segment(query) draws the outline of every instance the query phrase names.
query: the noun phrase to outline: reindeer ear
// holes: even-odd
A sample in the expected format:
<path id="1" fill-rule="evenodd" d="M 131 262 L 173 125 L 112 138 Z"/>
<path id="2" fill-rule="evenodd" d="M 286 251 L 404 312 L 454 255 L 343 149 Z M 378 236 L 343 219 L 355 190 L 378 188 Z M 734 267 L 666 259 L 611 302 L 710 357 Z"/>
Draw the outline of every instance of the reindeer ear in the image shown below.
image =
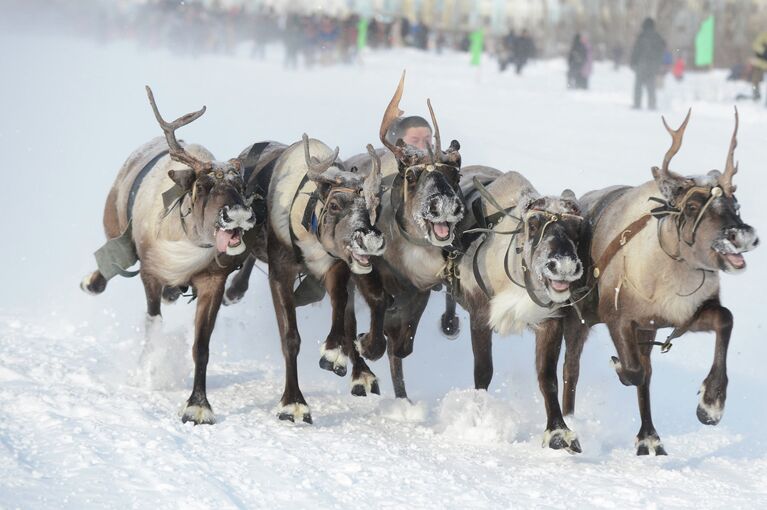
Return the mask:
<path id="1" fill-rule="evenodd" d="M 655 166 L 652 169 L 652 175 L 661 193 L 665 199 L 672 203 L 683 194 L 685 190 L 694 184 L 692 180 L 671 172 L 664 176 L 659 167 Z"/>
<path id="2" fill-rule="evenodd" d="M 563 207 L 567 208 L 567 212 L 574 214 L 580 214 L 580 207 L 577 200 L 575 193 L 569 189 L 565 189 L 562 193 L 560 197 L 561 202 Z"/>
<path id="3" fill-rule="evenodd" d="M 192 189 L 193 184 L 196 179 L 196 174 L 194 170 L 188 169 L 182 169 L 178 170 L 169 170 L 168 173 L 169 178 L 182 190 L 185 191 Z"/>
<path id="4" fill-rule="evenodd" d="M 452 150 L 453 151 L 459 151 L 461 147 L 459 142 L 456 140 L 452 140 L 448 149 L 448 151 Z"/>

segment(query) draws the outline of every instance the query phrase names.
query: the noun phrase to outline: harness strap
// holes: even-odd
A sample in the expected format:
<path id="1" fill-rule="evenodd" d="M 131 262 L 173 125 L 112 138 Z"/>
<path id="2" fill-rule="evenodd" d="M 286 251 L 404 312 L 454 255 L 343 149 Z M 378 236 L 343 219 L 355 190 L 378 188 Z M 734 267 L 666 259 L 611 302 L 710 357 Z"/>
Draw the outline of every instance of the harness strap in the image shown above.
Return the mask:
<path id="1" fill-rule="evenodd" d="M 593 268 L 593 276 L 598 279 L 618 252 L 632 239 L 639 234 L 653 216 L 653 213 L 648 213 L 633 222 L 629 225 L 618 235 L 610 242 L 596 263 Z"/>
<path id="2" fill-rule="evenodd" d="M 487 287 L 482 277 L 478 262 L 479 256 L 480 251 L 489 237 L 489 233 L 484 233 L 486 234 L 482 234 L 482 238 L 472 258 L 472 267 L 473 273 L 475 280 L 480 288 L 483 292 L 488 298 L 492 298 L 493 296 L 489 289 Z"/>
<path id="3" fill-rule="evenodd" d="M 163 150 L 148 162 L 139 172 L 134 179 L 129 192 L 126 213 L 127 211 L 127 220 L 130 222 L 132 218 L 132 212 L 136 197 L 141 184 L 144 179 L 157 163 L 161 159 L 169 153 L 169 150 Z"/>

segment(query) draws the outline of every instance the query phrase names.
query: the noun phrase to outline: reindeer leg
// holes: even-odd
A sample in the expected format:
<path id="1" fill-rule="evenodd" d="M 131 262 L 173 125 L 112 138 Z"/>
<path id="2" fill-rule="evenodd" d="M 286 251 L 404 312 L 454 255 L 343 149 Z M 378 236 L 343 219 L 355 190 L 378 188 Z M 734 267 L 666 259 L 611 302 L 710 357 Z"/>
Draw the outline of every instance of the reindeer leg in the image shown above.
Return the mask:
<path id="1" fill-rule="evenodd" d="M 456 314 L 456 301 L 450 293 L 445 293 L 445 311 L 441 317 L 441 330 L 444 336 L 451 340 L 453 340 L 457 338 L 460 332 L 460 324 L 459 319 Z"/>
<path id="2" fill-rule="evenodd" d="M 492 342 L 492 329 L 487 324 L 484 314 L 472 313 L 470 316 L 470 323 L 472 347 L 474 358 L 474 376 L 475 388 L 487 390 L 492 379 L 493 373 Z"/>
<path id="3" fill-rule="evenodd" d="M 319 363 L 320 368 L 331 371 L 341 377 L 346 376 L 348 356 L 343 352 L 345 341 L 345 315 L 348 299 L 347 289 L 351 273 L 347 265 L 340 261 L 334 264 L 326 274 L 324 280 L 325 286 L 331 301 L 332 311 L 332 319 L 331 330 L 321 348 L 321 357 Z"/>
<path id="4" fill-rule="evenodd" d="M 611 357 L 612 364 L 616 371 L 622 384 L 627 386 L 643 384 L 646 376 L 645 371 L 639 359 L 640 355 L 636 338 L 636 328 L 634 322 L 612 322 L 607 324 L 612 339 L 618 353 L 618 357 Z"/>
<path id="5" fill-rule="evenodd" d="M 558 391 L 557 368 L 562 342 L 563 324 L 562 319 L 548 319 L 539 325 L 536 331 L 536 366 L 540 391 L 544 398 L 547 417 L 547 424 L 543 439 L 542 446 L 554 449 L 564 449 L 570 453 L 581 453 L 582 451 L 577 435 L 567 427 L 562 414 L 558 398 Z"/>
<path id="6" fill-rule="evenodd" d="M 408 356 L 412 353 L 414 345 L 414 340 L 421 317 L 428 302 L 430 291 L 417 292 L 410 301 L 405 311 L 405 316 L 400 329 L 401 334 L 397 339 L 394 346 L 394 354 L 400 358 L 404 358 Z"/>
<path id="7" fill-rule="evenodd" d="M 641 420 L 641 427 L 636 439 L 637 455 L 667 455 L 657 432 L 652 421 L 650 397 L 650 384 L 652 369 L 650 356 L 652 351 L 652 345 L 648 344 L 639 345 L 640 358 L 639 359 L 645 375 L 643 383 L 637 385 L 637 394 Z M 655 330 L 636 330 L 636 337 L 638 342 L 650 342 L 654 341 L 656 332 Z"/>
<path id="8" fill-rule="evenodd" d="M 161 299 L 163 286 L 157 278 L 142 270 L 140 274 L 144 286 L 147 305 L 146 329 L 147 341 L 149 338 L 150 330 L 157 324 L 161 321 Z"/>
<path id="9" fill-rule="evenodd" d="M 195 339 L 193 349 L 193 357 L 195 364 L 193 391 L 181 413 L 182 422 L 192 421 L 195 425 L 215 423 L 215 416 L 206 396 L 206 376 L 209 357 L 209 345 L 211 336 L 222 300 L 226 278 L 226 273 L 202 273 L 197 275 L 192 279 L 192 283 L 197 291 L 197 303 L 195 319 Z"/>
<path id="10" fill-rule="evenodd" d="M 388 300 L 384 290 L 379 272 L 375 270 L 367 275 L 355 275 L 355 282 L 359 288 L 371 311 L 371 318 L 370 331 L 360 335 L 357 341 L 359 353 L 368 360 L 377 360 L 386 352 L 387 344 L 384 332 L 384 322 Z"/>
<path id="11" fill-rule="evenodd" d="M 589 327 L 581 322 L 573 313 L 568 313 L 564 321 L 564 338 L 566 347 L 563 371 L 563 412 L 566 417 L 574 414 L 576 393 L 576 389 L 579 377 L 580 361 L 582 350 L 589 332 Z"/>
<path id="12" fill-rule="evenodd" d="M 269 282 L 279 330 L 281 338 L 282 350 L 285 361 L 285 386 L 280 405 L 278 416 L 280 420 L 312 422 L 309 408 L 299 388 L 297 369 L 297 358 L 301 341 L 297 326 L 292 284 L 293 285 L 297 272 L 294 266 L 280 257 L 280 250 L 293 254 L 282 246 L 271 247 L 278 242 L 270 235 L 269 252 L 269 260 L 274 262 L 270 265 Z"/>
<path id="13" fill-rule="evenodd" d="M 227 306 L 237 303 L 244 297 L 249 285 L 249 280 L 256 261 L 255 255 L 250 253 L 243 263 L 241 268 L 233 277 L 231 282 L 224 295 L 223 304 Z"/>
<path id="14" fill-rule="evenodd" d="M 702 306 L 689 328 L 690 331 L 715 331 L 716 337 L 714 360 L 712 366 L 699 391 L 700 396 L 697 411 L 697 416 L 700 422 L 707 425 L 717 425 L 722 418 L 726 397 L 728 381 L 726 369 L 727 353 L 733 325 L 733 316 L 729 309 L 722 307 L 718 301 L 711 301 Z"/>
<path id="15" fill-rule="evenodd" d="M 395 395 L 396 398 L 401 399 L 406 399 L 408 398 L 405 386 L 403 368 L 403 361 L 401 357 L 397 356 L 394 352 L 394 348 L 392 342 L 389 342 L 387 352 L 389 361 L 391 377 Z M 390 338 L 394 338 L 394 336 L 390 336 Z"/>
<path id="16" fill-rule="evenodd" d="M 352 384 L 351 393 L 355 396 L 366 396 L 371 393 L 380 395 L 380 387 L 376 376 L 369 367 L 358 351 L 355 345 L 355 341 L 357 337 L 357 330 L 354 300 L 354 283 L 349 282 L 348 287 L 348 298 L 345 313 L 345 334 L 344 351 L 351 360 L 352 364 Z"/>

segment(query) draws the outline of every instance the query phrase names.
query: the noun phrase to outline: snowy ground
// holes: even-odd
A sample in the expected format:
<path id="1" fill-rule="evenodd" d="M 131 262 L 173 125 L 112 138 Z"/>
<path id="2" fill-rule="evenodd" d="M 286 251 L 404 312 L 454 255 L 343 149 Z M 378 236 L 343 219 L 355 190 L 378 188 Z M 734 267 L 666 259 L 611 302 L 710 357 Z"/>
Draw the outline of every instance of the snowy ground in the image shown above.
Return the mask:
<path id="1" fill-rule="evenodd" d="M 154 340 L 155 349 L 143 355 L 143 291 L 138 280 L 116 280 L 98 299 L 82 294 L 76 285 L 93 264 L 91 252 L 102 243 L 101 214 L 106 193 L 121 162 L 137 146 L 158 133 L 142 85 L 152 84 L 162 112 L 171 117 L 207 104 L 208 113 L 181 133 L 226 159 L 257 140 L 296 141 L 304 130 L 351 155 L 377 139 L 378 123 L 403 66 L 409 69 L 403 106 L 407 112 L 425 114 L 425 97 L 432 97 L 445 138 L 460 139 L 465 164 L 481 163 L 524 172 L 542 192 L 558 193 L 567 186 L 579 193 L 611 184 L 644 182 L 669 145 L 658 114 L 629 110 L 631 73 L 597 65 L 590 92 L 566 92 L 562 61 L 534 63 L 522 77 L 499 73 L 490 61 L 479 70 L 468 67 L 466 55 L 435 56 L 405 51 L 365 55 L 363 66 L 284 71 L 277 52 L 261 63 L 246 56 L 189 58 L 141 50 L 126 42 L 97 47 L 88 42 L 3 35 L 0 39 L 1 152 L 3 156 L 0 275 L 0 499 L 2 508 L 346 508 L 350 506 L 428 508 L 534 507 L 539 508 L 763 508 L 767 497 L 767 442 L 765 438 L 765 319 L 760 296 L 767 277 L 767 250 L 748 255 L 749 271 L 743 276 L 723 278 L 723 299 L 737 317 L 729 361 L 730 388 L 725 418 L 719 427 L 705 427 L 695 419 L 696 393 L 712 359 L 712 335 L 686 335 L 668 355 L 656 354 L 653 391 L 655 423 L 670 455 L 664 458 L 635 458 L 632 440 L 639 426 L 634 390 L 621 386 L 607 361 L 614 350 L 604 329 L 597 328 L 585 349 L 577 416 L 570 424 L 579 433 L 585 453 L 575 456 L 540 448 L 545 419 L 535 377 L 531 334 L 495 340 L 495 377 L 489 394 L 474 393 L 468 331 L 452 342 L 437 334 L 441 297 L 430 302 L 406 370 L 412 405 L 394 401 L 385 362 L 372 364 L 382 383 L 382 397 L 354 398 L 348 382 L 318 368 L 318 345 L 329 325 L 327 304 L 299 310 L 304 345 L 300 358 L 301 383 L 316 422 L 312 427 L 278 422 L 274 411 L 282 390 L 283 366 L 265 275 L 255 271 L 246 300 L 222 311 L 211 344 L 208 394 L 219 421 L 215 426 L 182 425 L 176 414 L 191 388 L 191 304 L 166 307 L 164 330 Z M 732 100 L 740 86 L 724 83 L 722 72 L 690 76 L 683 84 L 669 83 L 661 95 L 661 111 L 676 125 L 690 105 L 694 115 L 674 167 L 691 174 L 723 166 L 732 125 Z M 741 105 L 739 196 L 744 219 L 765 233 L 767 214 L 762 210 L 767 110 L 751 103 Z"/>

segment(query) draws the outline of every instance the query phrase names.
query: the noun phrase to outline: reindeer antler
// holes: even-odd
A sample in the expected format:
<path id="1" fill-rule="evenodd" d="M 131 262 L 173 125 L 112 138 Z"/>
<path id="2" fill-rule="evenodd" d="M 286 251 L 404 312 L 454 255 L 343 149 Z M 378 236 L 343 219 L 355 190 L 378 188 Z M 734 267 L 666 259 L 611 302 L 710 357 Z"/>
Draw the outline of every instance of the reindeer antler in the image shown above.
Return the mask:
<path id="1" fill-rule="evenodd" d="M 180 144 L 176 138 L 175 134 L 175 130 L 192 122 L 203 115 L 207 109 L 204 105 L 199 111 L 188 113 L 169 123 L 164 120 L 160 114 L 150 87 L 146 86 L 147 95 L 154 114 L 160 126 L 163 131 L 170 150 L 170 155 L 173 160 L 187 165 L 197 173 L 209 170 L 212 168 L 211 162 L 198 159 L 187 152 Z"/>
<path id="2" fill-rule="evenodd" d="M 439 161 L 442 161 L 442 157 L 441 142 L 440 133 L 437 121 L 431 104 L 430 99 L 427 98 L 427 104 L 430 114 L 434 130 L 434 135 L 436 147 L 435 153 Z"/>
<path id="3" fill-rule="evenodd" d="M 662 117 L 663 125 L 672 137 L 672 144 L 665 154 L 662 167 L 659 172 L 660 177 L 664 179 L 672 178 L 672 174 L 669 169 L 669 165 L 671 160 L 681 147 L 682 142 L 685 130 L 691 115 L 691 108 L 690 108 L 683 122 L 677 130 L 670 128 L 665 119 L 665 117 Z"/>
<path id="4" fill-rule="evenodd" d="M 396 157 L 402 153 L 402 148 L 388 141 L 386 135 L 389 128 L 395 120 L 399 118 L 404 112 L 400 110 L 399 105 L 404 89 L 405 70 L 403 70 L 398 86 L 384 114 L 380 128 L 379 135 L 381 141 Z"/>
<path id="5" fill-rule="evenodd" d="M 722 188 L 726 196 L 731 197 L 736 190 L 737 186 L 732 184 L 732 179 L 738 170 L 738 164 L 734 163 L 734 152 L 737 145 L 737 136 L 739 121 L 739 119 L 737 107 L 735 107 L 735 125 L 730 144 L 724 172 L 719 181 Z"/>
<path id="6" fill-rule="evenodd" d="M 367 144 L 367 150 L 372 159 L 373 165 L 370 174 L 364 180 L 362 187 L 362 194 L 365 200 L 369 214 L 371 225 L 374 226 L 377 218 L 377 209 L 380 204 L 380 197 L 382 177 L 382 167 L 380 158 L 371 144 Z"/>
<path id="7" fill-rule="evenodd" d="M 324 161 L 318 161 L 316 157 L 311 157 L 309 149 L 309 137 L 305 132 L 302 137 L 304 145 L 304 152 L 306 164 L 308 169 L 307 174 L 310 179 L 323 181 L 327 182 L 338 183 L 336 178 L 324 178 L 322 174 L 331 167 L 337 158 L 339 153 L 339 149 L 337 146 L 329 158 Z"/>

